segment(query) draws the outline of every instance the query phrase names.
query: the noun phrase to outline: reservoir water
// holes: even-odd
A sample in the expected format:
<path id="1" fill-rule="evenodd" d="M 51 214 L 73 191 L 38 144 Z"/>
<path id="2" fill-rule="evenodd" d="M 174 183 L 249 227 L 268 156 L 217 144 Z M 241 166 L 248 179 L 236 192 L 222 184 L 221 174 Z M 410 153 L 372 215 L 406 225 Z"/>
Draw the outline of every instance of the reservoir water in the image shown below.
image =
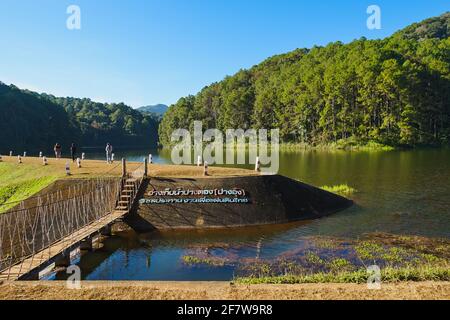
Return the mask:
<path id="1" fill-rule="evenodd" d="M 450 149 L 422 149 L 416 150 L 368 152 L 330 151 L 280 152 L 280 174 L 317 186 L 346 184 L 358 191 L 349 197 L 356 202 L 352 208 L 322 219 L 285 225 L 217 231 L 180 232 L 139 234 L 128 232 L 107 239 L 102 249 L 82 255 L 78 261 L 84 279 L 93 280 L 230 280 L 239 273 L 233 263 L 216 266 L 186 264 L 182 257 L 200 255 L 227 258 L 230 262 L 252 259 L 276 259 L 289 253 L 308 247 L 310 236 L 324 236 L 357 238 L 367 233 L 380 232 L 409 235 L 450 238 Z M 154 151 L 123 151 L 116 149 L 116 159 L 123 157 L 139 162 L 151 152 L 156 163 L 170 163 L 170 153 Z M 102 159 L 104 153 L 86 152 L 90 158 Z M 56 274 L 54 278 L 63 279 L 65 274 Z"/>

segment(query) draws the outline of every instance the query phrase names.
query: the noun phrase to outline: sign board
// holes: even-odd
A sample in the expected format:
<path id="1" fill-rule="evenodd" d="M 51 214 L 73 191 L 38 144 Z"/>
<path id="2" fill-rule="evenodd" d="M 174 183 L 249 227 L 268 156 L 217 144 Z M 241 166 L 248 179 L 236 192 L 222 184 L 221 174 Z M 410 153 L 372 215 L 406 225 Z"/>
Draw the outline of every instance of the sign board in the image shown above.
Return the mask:
<path id="1" fill-rule="evenodd" d="M 229 189 L 219 188 L 221 189 L 184 189 L 180 188 L 173 190 L 168 188 L 160 191 L 156 190 L 149 191 L 144 198 L 140 200 L 140 204 L 158 204 L 156 205 L 169 204 L 235 204 L 248 204 L 250 201 L 245 191 L 245 190 L 237 188 Z"/>

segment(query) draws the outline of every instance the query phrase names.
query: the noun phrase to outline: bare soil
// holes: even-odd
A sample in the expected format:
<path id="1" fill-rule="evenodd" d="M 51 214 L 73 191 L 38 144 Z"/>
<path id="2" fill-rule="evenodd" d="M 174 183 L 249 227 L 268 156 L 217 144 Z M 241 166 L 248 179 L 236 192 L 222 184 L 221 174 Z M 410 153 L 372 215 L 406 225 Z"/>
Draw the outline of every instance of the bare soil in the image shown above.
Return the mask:
<path id="1" fill-rule="evenodd" d="M 450 282 L 414 282 L 383 284 L 380 290 L 369 290 L 366 285 L 348 284 L 307 284 L 285 285 L 235 285 L 228 282 L 137 282 L 119 281 L 115 282 L 107 281 L 92 282 L 86 281 L 82 283 L 82 289 L 68 289 L 65 282 L 58 281 L 50 282 L 13 282 L 0 285 L 0 300 L 7 300 L 156 300 L 206 300 L 210 299 L 229 300 L 257 300 L 261 299 L 276 300 L 382 300 L 389 299 L 398 300 L 402 299 L 417 300 L 431 299 L 436 300 L 450 300 Z"/>

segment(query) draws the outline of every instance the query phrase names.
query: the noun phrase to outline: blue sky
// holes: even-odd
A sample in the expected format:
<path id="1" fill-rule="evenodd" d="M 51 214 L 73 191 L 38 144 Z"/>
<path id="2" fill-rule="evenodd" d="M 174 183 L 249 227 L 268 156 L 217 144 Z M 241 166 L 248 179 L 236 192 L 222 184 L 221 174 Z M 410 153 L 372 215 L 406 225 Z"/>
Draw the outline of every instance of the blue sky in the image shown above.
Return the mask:
<path id="1" fill-rule="evenodd" d="M 248 68 L 275 54 L 287 52 L 300 47 L 309 47 L 339 40 L 345 42 L 364 36 L 368 38 L 382 38 L 410 24 L 450 10 L 450 2 L 441 0 L 341 0 L 289 0 L 70 0 L 0 0 L 0 81 L 15 84 L 20 87 L 61 96 L 87 97 L 101 102 L 124 102 L 134 107 L 159 103 L 171 104 L 183 96 L 197 93 L 202 87 L 234 73 L 242 68 Z M 382 16 L 382 30 L 369 30 L 366 26 L 366 8 L 372 4 L 380 5 Z M 81 30 L 70 30 L 66 29 L 67 7 L 73 3 L 81 8 Z"/>

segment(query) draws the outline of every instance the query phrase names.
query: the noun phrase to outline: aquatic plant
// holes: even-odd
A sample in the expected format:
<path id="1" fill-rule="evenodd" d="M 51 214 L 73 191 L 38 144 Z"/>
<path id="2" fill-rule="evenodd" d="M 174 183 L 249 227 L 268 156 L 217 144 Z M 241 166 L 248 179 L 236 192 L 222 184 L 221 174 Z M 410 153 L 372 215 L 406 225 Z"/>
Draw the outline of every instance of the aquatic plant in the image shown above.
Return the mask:
<path id="1" fill-rule="evenodd" d="M 306 261 L 309 263 L 316 265 L 324 265 L 325 263 L 326 262 L 322 259 L 315 253 L 311 251 L 308 251 L 305 255 Z"/>
<path id="2" fill-rule="evenodd" d="M 380 258 L 380 255 L 384 253 L 384 249 L 381 245 L 374 242 L 368 241 L 363 241 L 359 243 L 354 247 L 354 248 L 359 258 L 364 261 L 365 260 L 374 261 L 379 258 Z"/>
<path id="3" fill-rule="evenodd" d="M 327 263 L 328 268 L 332 271 L 339 271 L 347 269 L 352 266 L 350 262 L 347 260 L 343 258 L 336 258 L 331 261 Z"/>
<path id="4" fill-rule="evenodd" d="M 221 267 L 225 265 L 225 261 L 221 259 L 215 258 L 202 258 L 194 256 L 187 255 L 182 257 L 182 260 L 184 264 L 192 266 L 197 265 L 206 265 L 216 267 Z"/>
<path id="5" fill-rule="evenodd" d="M 351 187 L 346 184 L 339 184 L 341 185 L 328 186 L 326 185 L 321 187 L 321 189 L 322 189 L 329 192 L 334 193 L 341 195 L 350 195 L 356 192 L 356 189 L 355 189 Z"/>
<path id="6" fill-rule="evenodd" d="M 316 237 L 311 239 L 314 245 L 316 248 L 325 249 L 337 249 L 340 245 L 340 243 L 334 239 L 328 238 Z"/>

